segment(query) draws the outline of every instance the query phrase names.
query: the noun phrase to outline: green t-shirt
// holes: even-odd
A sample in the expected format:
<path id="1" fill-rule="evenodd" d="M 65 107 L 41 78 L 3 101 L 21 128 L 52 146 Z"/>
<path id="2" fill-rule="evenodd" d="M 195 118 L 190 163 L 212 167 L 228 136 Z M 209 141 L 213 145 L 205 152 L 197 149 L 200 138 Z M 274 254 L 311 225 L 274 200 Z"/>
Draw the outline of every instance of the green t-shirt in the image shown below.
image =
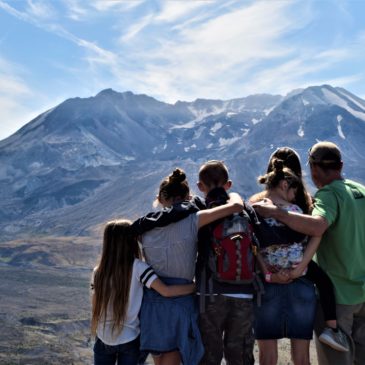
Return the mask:
<path id="1" fill-rule="evenodd" d="M 315 196 L 315 203 L 312 215 L 324 217 L 327 221 L 329 226 L 322 238 L 317 254 L 317 261 L 321 268 L 325 270 L 335 285 L 336 303 L 351 305 L 365 302 L 365 186 L 350 180 L 336 180 L 331 183 L 318 190 Z"/>

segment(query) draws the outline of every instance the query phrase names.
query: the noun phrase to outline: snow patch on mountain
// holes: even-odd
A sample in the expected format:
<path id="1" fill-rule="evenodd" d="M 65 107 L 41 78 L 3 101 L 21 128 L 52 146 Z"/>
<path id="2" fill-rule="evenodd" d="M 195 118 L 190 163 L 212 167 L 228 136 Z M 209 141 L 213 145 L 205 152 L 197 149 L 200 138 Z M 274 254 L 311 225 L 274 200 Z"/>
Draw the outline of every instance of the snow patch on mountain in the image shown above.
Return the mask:
<path id="1" fill-rule="evenodd" d="M 179 129 L 191 129 L 195 127 L 198 120 L 196 119 L 193 120 L 183 124 L 177 125 L 174 126 L 170 128 L 170 130 Z"/>
<path id="2" fill-rule="evenodd" d="M 215 133 L 224 126 L 223 125 L 221 122 L 217 122 L 217 124 L 216 122 L 212 128 L 211 127 L 211 132 Z"/>
<path id="3" fill-rule="evenodd" d="M 261 122 L 261 119 L 252 118 L 251 120 L 254 125 L 255 125 L 260 122 Z"/>
<path id="4" fill-rule="evenodd" d="M 227 107 L 227 102 L 223 102 L 221 107 L 219 107 L 215 105 L 212 106 L 210 110 L 204 109 L 197 109 L 192 106 L 189 106 L 188 109 L 195 117 L 195 121 L 200 121 L 206 118 L 211 115 L 216 115 L 225 112 L 225 111 Z"/>
<path id="5" fill-rule="evenodd" d="M 346 101 L 331 91 L 326 88 L 322 88 L 322 91 L 328 102 L 331 104 L 337 105 L 343 108 L 356 117 L 360 119 L 365 121 L 365 113 L 363 112 L 357 111 L 351 108 Z"/>
<path id="6" fill-rule="evenodd" d="M 200 138 L 202 134 L 205 129 L 206 128 L 202 126 L 198 128 L 194 133 L 193 139 L 198 139 Z"/>
<path id="7" fill-rule="evenodd" d="M 343 132 L 342 128 L 341 123 L 343 119 L 344 118 L 340 115 L 337 115 L 337 121 L 338 123 L 337 128 L 339 136 L 343 139 L 347 139 L 346 138 Z"/>
<path id="8" fill-rule="evenodd" d="M 304 132 L 303 125 L 301 124 L 297 132 L 298 136 L 302 138 L 304 137 Z"/>
<path id="9" fill-rule="evenodd" d="M 192 149 L 196 149 L 197 148 L 196 144 L 194 144 L 189 147 L 184 147 L 184 151 L 187 152 L 188 152 Z"/>
<path id="10" fill-rule="evenodd" d="M 225 138 L 221 138 L 223 137 L 219 138 L 219 146 L 221 147 L 225 147 L 231 145 L 241 139 L 241 137 Z"/>
<path id="11" fill-rule="evenodd" d="M 365 105 L 363 104 L 362 104 L 356 100 L 351 96 L 352 95 L 348 93 L 343 90 L 337 89 L 338 92 L 343 95 L 353 103 L 359 107 L 360 108 L 364 110 L 365 110 Z"/>
<path id="12" fill-rule="evenodd" d="M 267 117 L 271 112 L 272 111 L 274 110 L 276 106 L 274 106 L 268 109 L 264 109 L 264 112 Z"/>

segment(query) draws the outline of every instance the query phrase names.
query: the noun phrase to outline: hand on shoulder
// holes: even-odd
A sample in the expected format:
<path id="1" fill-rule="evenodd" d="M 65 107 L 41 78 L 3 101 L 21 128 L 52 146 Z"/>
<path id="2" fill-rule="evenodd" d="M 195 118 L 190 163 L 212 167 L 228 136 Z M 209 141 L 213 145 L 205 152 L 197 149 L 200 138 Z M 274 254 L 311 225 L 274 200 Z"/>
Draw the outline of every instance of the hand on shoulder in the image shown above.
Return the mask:
<path id="1" fill-rule="evenodd" d="M 252 206 L 259 215 L 265 218 L 275 217 L 275 213 L 277 212 L 279 208 L 275 205 L 273 203 L 269 198 L 264 198 L 264 199 L 258 202 L 253 203 Z"/>

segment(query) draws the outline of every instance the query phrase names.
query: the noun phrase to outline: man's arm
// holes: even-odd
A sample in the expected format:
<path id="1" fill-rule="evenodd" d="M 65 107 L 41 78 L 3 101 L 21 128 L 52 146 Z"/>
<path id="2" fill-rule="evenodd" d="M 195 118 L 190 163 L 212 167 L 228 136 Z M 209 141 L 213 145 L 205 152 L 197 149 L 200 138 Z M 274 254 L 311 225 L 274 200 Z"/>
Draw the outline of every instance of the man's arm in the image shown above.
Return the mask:
<path id="1" fill-rule="evenodd" d="M 324 217 L 318 216 L 314 216 L 293 212 L 289 212 L 274 205 L 269 203 L 256 203 L 252 205 L 257 212 L 257 213 L 265 218 L 271 217 L 285 224 L 295 231 L 308 235 L 313 236 L 322 236 L 328 227 L 328 222 Z"/>

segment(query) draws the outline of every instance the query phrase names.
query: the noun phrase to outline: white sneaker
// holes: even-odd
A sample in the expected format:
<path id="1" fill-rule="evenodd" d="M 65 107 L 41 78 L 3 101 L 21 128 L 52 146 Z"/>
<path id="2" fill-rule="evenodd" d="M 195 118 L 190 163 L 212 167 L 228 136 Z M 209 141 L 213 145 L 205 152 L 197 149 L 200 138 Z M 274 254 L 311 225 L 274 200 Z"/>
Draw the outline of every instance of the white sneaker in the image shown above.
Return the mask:
<path id="1" fill-rule="evenodd" d="M 346 335 L 343 331 L 339 329 L 336 333 L 332 328 L 326 327 L 318 338 L 322 343 L 326 344 L 336 350 L 344 352 L 348 352 L 349 351 L 349 347 L 348 342 Z"/>

